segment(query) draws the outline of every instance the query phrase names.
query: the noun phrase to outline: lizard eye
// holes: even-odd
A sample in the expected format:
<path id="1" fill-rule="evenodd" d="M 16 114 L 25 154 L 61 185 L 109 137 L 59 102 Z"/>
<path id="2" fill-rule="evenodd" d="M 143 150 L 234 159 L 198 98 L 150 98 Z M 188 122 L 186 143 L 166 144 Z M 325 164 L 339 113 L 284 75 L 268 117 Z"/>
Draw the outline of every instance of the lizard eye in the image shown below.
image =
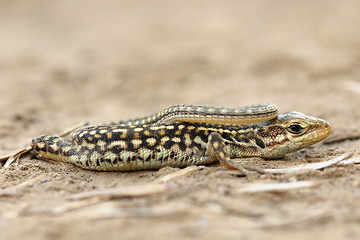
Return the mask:
<path id="1" fill-rule="evenodd" d="M 288 129 L 288 131 L 294 134 L 298 134 L 302 133 L 302 132 L 304 128 L 299 124 L 295 123 L 290 125 L 289 125 L 287 129 Z"/>

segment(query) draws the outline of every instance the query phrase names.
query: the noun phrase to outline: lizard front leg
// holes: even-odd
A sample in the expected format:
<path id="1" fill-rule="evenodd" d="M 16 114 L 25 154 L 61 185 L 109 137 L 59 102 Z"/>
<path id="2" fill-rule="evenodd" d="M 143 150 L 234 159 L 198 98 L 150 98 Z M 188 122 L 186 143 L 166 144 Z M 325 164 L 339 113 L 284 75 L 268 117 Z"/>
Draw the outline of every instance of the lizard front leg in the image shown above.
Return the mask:
<path id="1" fill-rule="evenodd" d="M 263 169 L 254 166 L 250 166 L 244 165 L 240 163 L 234 159 L 230 159 L 229 153 L 225 143 L 220 134 L 216 132 L 214 132 L 209 135 L 208 144 L 208 150 L 207 154 L 218 160 L 221 164 L 221 165 L 230 170 L 238 170 L 245 174 L 245 175 L 249 173 L 249 171 L 255 171 L 259 173 L 265 173 Z M 237 159 L 240 160 L 242 159 Z"/>

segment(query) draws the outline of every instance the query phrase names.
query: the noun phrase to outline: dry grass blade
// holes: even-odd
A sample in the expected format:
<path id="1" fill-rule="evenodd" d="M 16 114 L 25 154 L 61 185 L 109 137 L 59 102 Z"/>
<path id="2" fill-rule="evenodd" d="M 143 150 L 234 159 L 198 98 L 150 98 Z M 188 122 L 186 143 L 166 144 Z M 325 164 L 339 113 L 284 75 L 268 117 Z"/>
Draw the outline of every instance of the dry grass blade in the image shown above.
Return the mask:
<path id="1" fill-rule="evenodd" d="M 190 166 L 185 168 L 161 177 L 156 180 L 156 182 L 163 183 L 167 182 L 174 179 L 185 175 L 199 171 L 205 168 L 204 166 Z"/>
<path id="2" fill-rule="evenodd" d="M 31 147 L 27 147 L 27 148 L 19 150 L 18 152 L 14 153 L 13 153 L 6 155 L 0 157 L 0 162 L 4 162 L 7 161 L 4 166 L 5 167 L 9 166 L 11 163 L 30 151 L 31 151 Z"/>
<path id="3" fill-rule="evenodd" d="M 174 188 L 174 185 L 164 184 L 146 184 L 148 185 L 134 186 L 126 186 L 118 188 L 108 189 L 81 193 L 73 195 L 68 199 L 73 200 L 78 200 L 90 198 L 97 198 L 108 199 L 126 197 L 140 197 L 152 195 L 162 193 Z"/>
<path id="4" fill-rule="evenodd" d="M 5 165 L 4 163 L 4 168 L 6 168 L 10 166 L 14 161 L 16 161 L 22 156 L 27 153 L 31 151 L 33 149 L 30 147 L 28 147 L 19 151 L 14 154 L 7 155 L 8 157 L 7 159 L 3 157 L 1 159 L 7 160 L 6 161 Z"/>
<path id="5" fill-rule="evenodd" d="M 253 228 L 257 229 L 262 228 L 271 228 L 284 227 L 294 225 L 296 226 L 297 224 L 309 222 L 314 221 L 320 221 L 318 220 L 329 218 L 331 215 L 331 211 L 328 209 L 325 210 L 318 207 L 319 208 L 313 208 L 310 210 L 304 211 L 302 210 L 294 214 L 288 214 L 291 215 L 286 217 L 282 216 L 269 216 L 263 220 L 263 223 L 256 223 L 256 224 Z"/>
<path id="6" fill-rule="evenodd" d="M 356 157 L 348 159 L 342 161 L 337 164 L 339 165 L 345 165 L 352 164 L 356 164 L 360 163 L 360 157 Z"/>
<path id="7" fill-rule="evenodd" d="M 332 144 L 348 140 L 355 140 L 360 139 L 360 131 L 356 129 L 350 129 L 352 130 L 348 130 L 338 131 L 328 138 L 322 143 L 326 144 Z"/>
<path id="8" fill-rule="evenodd" d="M 25 189 L 23 188 L 29 187 L 42 180 L 47 176 L 44 174 L 43 174 L 31 179 L 26 181 L 16 186 L 7 188 L 5 189 L 0 190 L 0 196 L 11 196 L 18 195 L 20 194 L 20 190 Z"/>
<path id="9" fill-rule="evenodd" d="M 298 182 L 280 183 L 262 184 L 255 184 L 249 185 L 239 190 L 240 193 L 247 193 L 266 192 L 285 192 L 291 190 L 301 189 L 306 188 L 310 188 L 316 186 L 316 183 L 309 181 L 302 181 Z"/>
<path id="10" fill-rule="evenodd" d="M 90 124 L 87 122 L 83 122 L 81 123 L 80 123 L 71 127 L 68 129 L 67 129 L 58 135 L 61 137 L 64 137 L 68 135 L 74 131 L 79 128 L 84 127 Z"/>
<path id="11" fill-rule="evenodd" d="M 56 207 L 50 210 L 49 212 L 54 215 L 60 215 L 66 212 L 75 210 L 93 205 L 98 203 L 101 202 L 101 199 L 95 198 L 90 198 L 92 199 L 88 199 L 81 201 L 77 201 L 64 204 Z"/>
<path id="12" fill-rule="evenodd" d="M 15 153 L 13 153 L 6 155 L 0 157 L 0 162 L 6 162 L 4 166 L 4 168 L 9 167 L 13 162 L 17 160 L 25 154 L 30 152 L 32 149 L 30 146 L 28 147 L 23 149 Z M 66 136 L 75 130 L 81 127 L 87 126 L 88 124 L 89 123 L 85 122 L 76 125 L 66 130 L 60 134 L 59 135 L 59 136 L 64 137 Z"/>
<path id="13" fill-rule="evenodd" d="M 242 174 L 244 176 L 251 174 L 252 172 L 256 172 L 262 174 L 266 173 L 264 172 L 262 168 L 256 166 L 250 165 L 245 165 L 238 161 L 241 161 L 241 159 L 223 159 L 219 158 L 221 165 L 228 169 L 230 171 L 236 170 Z M 256 159 L 255 157 L 254 159 Z"/>
<path id="14" fill-rule="evenodd" d="M 350 153 L 346 153 L 344 154 L 334 158 L 327 161 L 322 162 L 305 164 L 297 167 L 280 169 L 263 169 L 265 173 L 278 174 L 293 173 L 306 170 L 317 170 L 325 168 L 330 166 L 335 165 L 340 162 L 352 156 L 352 154 Z"/>
<path id="15" fill-rule="evenodd" d="M 189 207 L 187 204 L 179 203 L 166 203 L 159 206 L 150 205 L 146 206 L 129 207 L 123 208 L 119 206 L 113 202 L 105 202 L 97 205 L 93 208 L 86 211 L 86 212 L 83 216 L 83 218 L 91 220 L 100 220 L 116 218 L 147 218 L 162 217 L 171 215 L 178 216 L 183 213 L 189 213 Z"/>
<path id="16" fill-rule="evenodd" d="M 15 189 L 8 188 L 10 189 L 1 189 L 0 192 L 0 197 L 9 196 L 16 196 L 21 194 L 19 192 L 14 190 Z"/>
<path id="17" fill-rule="evenodd" d="M 4 162 L 8 160 L 10 157 L 14 155 L 13 152 L 12 154 L 8 154 L 0 157 L 0 162 Z"/>

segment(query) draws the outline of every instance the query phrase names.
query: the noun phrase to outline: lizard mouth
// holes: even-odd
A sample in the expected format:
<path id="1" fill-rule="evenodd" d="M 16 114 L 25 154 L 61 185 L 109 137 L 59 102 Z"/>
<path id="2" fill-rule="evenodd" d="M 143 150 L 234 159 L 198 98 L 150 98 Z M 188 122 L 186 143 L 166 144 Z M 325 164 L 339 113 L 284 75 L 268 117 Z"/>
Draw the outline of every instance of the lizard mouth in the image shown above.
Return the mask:
<path id="1" fill-rule="evenodd" d="M 319 124 L 316 124 L 315 130 L 314 130 L 306 135 L 302 141 L 304 143 L 313 144 L 321 141 L 328 137 L 331 134 L 332 130 L 331 125 L 327 122 L 323 120 L 319 120 L 318 123 Z"/>

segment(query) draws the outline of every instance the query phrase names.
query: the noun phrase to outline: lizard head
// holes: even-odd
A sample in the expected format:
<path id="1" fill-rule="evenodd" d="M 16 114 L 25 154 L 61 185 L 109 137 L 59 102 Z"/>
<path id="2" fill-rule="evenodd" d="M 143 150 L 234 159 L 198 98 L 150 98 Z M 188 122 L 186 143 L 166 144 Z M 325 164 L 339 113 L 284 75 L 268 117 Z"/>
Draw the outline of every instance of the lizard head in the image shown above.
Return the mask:
<path id="1" fill-rule="evenodd" d="M 279 114 L 277 118 L 270 124 L 261 128 L 257 131 L 257 135 L 264 143 L 266 147 L 263 151 L 264 158 L 282 158 L 285 154 L 290 153 L 314 144 L 324 139 L 330 135 L 331 131 L 331 127 L 329 123 L 321 119 L 305 115 L 298 112 L 287 112 L 289 113 Z"/>

